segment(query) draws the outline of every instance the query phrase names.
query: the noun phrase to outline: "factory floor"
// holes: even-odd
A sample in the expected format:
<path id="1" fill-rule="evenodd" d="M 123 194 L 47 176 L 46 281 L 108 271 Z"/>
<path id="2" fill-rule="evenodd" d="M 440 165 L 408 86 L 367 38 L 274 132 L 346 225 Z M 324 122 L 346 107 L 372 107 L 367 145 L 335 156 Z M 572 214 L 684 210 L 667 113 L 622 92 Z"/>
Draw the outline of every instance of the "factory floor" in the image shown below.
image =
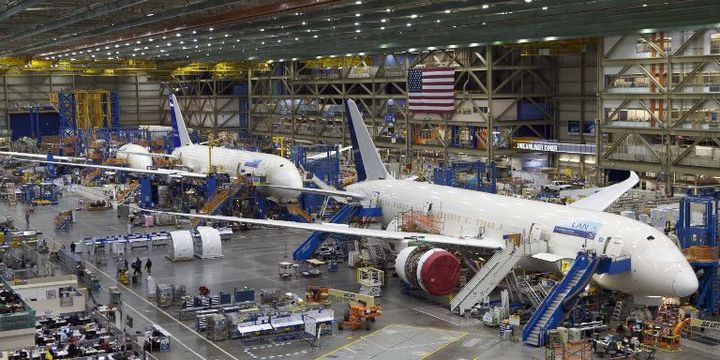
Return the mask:
<path id="1" fill-rule="evenodd" d="M 134 327 L 128 333 L 143 330 L 149 323 L 157 323 L 172 334 L 171 352 L 156 354 L 161 359 L 369 359 L 544 359 L 544 350 L 500 340 L 496 329 L 483 326 L 480 321 L 450 315 L 446 307 L 401 293 L 399 279 L 391 277 L 379 302 L 383 307 L 384 317 L 378 320 L 371 331 L 339 331 L 335 328 L 332 335 L 321 338 L 319 347 L 312 347 L 308 341 L 268 342 L 245 346 L 238 340 L 230 340 L 213 343 L 194 330 L 194 320 L 179 321 L 177 310 L 160 309 L 145 297 L 143 285 L 122 286 L 114 280 L 116 265 L 108 253 L 108 263 L 98 266 L 89 261 L 88 267 L 100 275 L 102 291 L 93 295 L 98 303 L 108 303 L 107 287 L 116 286 L 121 290 L 126 313 L 134 319 Z M 223 241 L 223 259 L 173 262 L 165 257 L 165 246 L 130 250 L 128 258 L 140 257 L 144 261 L 149 257 L 153 260 L 152 275 L 159 283 L 186 285 L 188 294 L 194 294 L 199 286 L 207 286 L 213 294 L 246 286 L 256 289 L 277 288 L 303 296 L 307 285 L 321 285 L 351 291 L 358 291 L 354 270 L 341 263 L 338 272 L 330 273 L 324 272 L 320 278 L 283 281 L 278 278 L 278 262 L 290 259 L 292 250 L 306 238 L 308 233 L 303 231 L 258 228 L 234 234 L 231 240 Z M 31 227 L 44 233 L 45 238 L 54 239 L 68 246 L 70 242 L 84 238 L 125 233 L 127 229 L 126 220 L 117 217 L 115 210 L 93 211 L 77 211 L 77 220 L 68 231 L 55 233 L 53 229 L 54 218 L 58 211 L 73 208 L 79 203 L 77 196 L 69 195 L 57 205 L 38 207 L 30 219 Z M 679 353 L 658 353 L 657 359 L 677 359 L 691 357 L 695 360 L 716 359 L 719 347 L 684 341 L 684 350 Z M 0 213 L 14 218 L 17 227 L 25 226 L 24 205 L 8 206 L 6 202 L 0 202 Z M 337 314 L 343 314 L 345 307 L 337 301 L 333 306 Z M 163 230 L 157 227 L 146 229 L 135 227 L 134 232 Z"/>

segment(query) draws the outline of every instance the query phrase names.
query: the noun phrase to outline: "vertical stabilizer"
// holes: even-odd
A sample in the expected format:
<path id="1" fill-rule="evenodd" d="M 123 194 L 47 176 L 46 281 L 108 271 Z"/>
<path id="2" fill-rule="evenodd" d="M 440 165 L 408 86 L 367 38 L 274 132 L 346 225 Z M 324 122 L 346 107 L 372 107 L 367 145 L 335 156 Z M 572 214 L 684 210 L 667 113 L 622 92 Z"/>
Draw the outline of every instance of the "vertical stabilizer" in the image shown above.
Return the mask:
<path id="1" fill-rule="evenodd" d="M 175 148 L 183 146 L 187 146 L 192 144 L 189 135 L 188 131 L 185 124 L 183 116 L 176 98 L 174 94 L 170 94 L 169 97 L 170 114 L 171 118 L 173 133 L 173 144 Z"/>
<path id="2" fill-rule="evenodd" d="M 349 126 L 354 160 L 358 178 L 358 181 L 388 179 L 393 177 L 387 171 L 375 147 L 371 137 L 357 106 L 353 100 L 346 100 L 345 108 Z"/>

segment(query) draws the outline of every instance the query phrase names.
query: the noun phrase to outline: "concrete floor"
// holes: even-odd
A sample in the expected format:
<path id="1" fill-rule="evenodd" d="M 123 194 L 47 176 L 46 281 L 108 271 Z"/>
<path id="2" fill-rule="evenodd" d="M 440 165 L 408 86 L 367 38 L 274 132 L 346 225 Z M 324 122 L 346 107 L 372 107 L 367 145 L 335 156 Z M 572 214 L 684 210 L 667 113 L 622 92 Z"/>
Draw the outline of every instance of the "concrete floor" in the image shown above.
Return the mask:
<path id="1" fill-rule="evenodd" d="M 246 347 L 236 339 L 214 343 L 194 331 L 193 320 L 177 321 L 177 310 L 161 310 L 145 298 L 142 284 L 125 288 L 114 280 L 115 263 L 111 259 L 103 266 L 89 268 L 99 273 L 103 291 L 95 296 L 97 302 L 108 303 L 107 287 L 117 286 L 121 289 L 127 313 L 135 319 L 133 331 L 142 330 L 149 323 L 158 323 L 172 334 L 172 352 L 159 355 L 161 359 L 342 359 L 346 358 L 363 359 L 544 359 L 544 351 L 499 339 L 495 329 L 484 327 L 480 322 L 450 315 L 445 307 L 401 293 L 398 279 L 390 277 L 388 286 L 379 302 L 383 307 L 384 317 L 374 324 L 373 332 L 361 330 L 355 332 L 334 330 L 333 335 L 321 338 L 320 347 L 312 347 L 305 341 L 254 344 Z M 173 263 L 165 258 L 165 246 L 129 251 L 130 258 L 153 259 L 153 276 L 160 283 L 185 284 L 189 294 L 194 294 L 199 286 L 206 285 L 214 295 L 222 290 L 228 292 L 237 287 L 249 286 L 256 289 L 277 288 L 303 295 L 307 285 L 323 285 L 351 291 L 358 291 L 354 270 L 342 265 L 337 273 L 323 273 L 322 278 L 282 281 L 277 277 L 277 263 L 286 259 L 297 245 L 307 237 L 308 232 L 258 228 L 235 234 L 231 240 L 223 242 L 224 258 L 216 260 L 199 260 Z M 115 210 L 93 212 L 77 211 L 77 221 L 68 232 L 53 232 L 53 220 L 58 211 L 74 207 L 79 199 L 71 194 L 54 206 L 37 207 L 30 221 L 32 227 L 44 233 L 45 238 L 54 239 L 69 246 L 70 242 L 86 237 L 126 233 L 126 220 L 117 218 Z M 720 348 L 684 341 L 687 345 L 681 353 L 658 353 L 657 359 L 677 359 L 691 357 L 695 360 L 716 359 Z M 3 201 L 0 205 L 0 213 L 14 218 L 17 226 L 24 226 L 24 207 L 20 205 L 10 207 Z M 336 313 L 343 313 L 345 308 L 339 303 L 334 305 Z M 146 230 L 155 231 L 162 229 L 157 227 Z M 139 233 L 145 229 L 135 228 Z"/>

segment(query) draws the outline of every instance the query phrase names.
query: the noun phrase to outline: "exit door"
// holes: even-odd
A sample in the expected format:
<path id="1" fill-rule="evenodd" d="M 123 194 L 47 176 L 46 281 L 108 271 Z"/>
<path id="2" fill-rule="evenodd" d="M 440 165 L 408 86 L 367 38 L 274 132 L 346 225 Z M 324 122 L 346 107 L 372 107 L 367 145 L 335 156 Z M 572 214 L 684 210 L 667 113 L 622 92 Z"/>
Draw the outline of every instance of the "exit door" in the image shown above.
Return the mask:
<path id="1" fill-rule="evenodd" d="M 542 226 L 536 223 L 533 223 L 530 230 L 529 239 L 532 242 L 536 242 L 541 240 L 541 237 L 543 229 Z"/>
<path id="2" fill-rule="evenodd" d="M 623 243 L 622 238 L 618 237 L 609 237 L 605 244 L 604 254 L 611 258 L 616 258 L 621 256 L 622 251 L 623 247 Z"/>

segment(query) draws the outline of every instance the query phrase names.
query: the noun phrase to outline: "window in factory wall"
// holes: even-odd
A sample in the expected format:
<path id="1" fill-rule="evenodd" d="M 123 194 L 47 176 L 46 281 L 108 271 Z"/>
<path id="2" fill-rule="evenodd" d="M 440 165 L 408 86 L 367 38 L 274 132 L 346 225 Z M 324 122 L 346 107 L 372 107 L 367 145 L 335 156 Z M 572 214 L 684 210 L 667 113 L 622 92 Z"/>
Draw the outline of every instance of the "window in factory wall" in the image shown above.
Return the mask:
<path id="1" fill-rule="evenodd" d="M 608 87 L 617 88 L 647 88 L 649 85 L 649 80 L 646 75 L 642 74 L 626 74 L 619 76 L 612 74 L 606 74 L 605 77 L 605 81 Z"/>
<path id="2" fill-rule="evenodd" d="M 710 35 L 710 54 L 720 54 L 720 33 L 715 33 Z"/>
<path id="3" fill-rule="evenodd" d="M 642 37 L 638 39 L 636 47 L 637 53 L 650 53 L 655 49 L 650 44 L 651 40 L 653 42 L 652 35 L 647 35 L 646 37 Z M 671 37 L 666 36 L 661 40 L 658 35 L 654 42 L 658 48 L 663 48 L 667 52 L 671 52 Z M 663 45 L 663 40 L 665 41 Z"/>

